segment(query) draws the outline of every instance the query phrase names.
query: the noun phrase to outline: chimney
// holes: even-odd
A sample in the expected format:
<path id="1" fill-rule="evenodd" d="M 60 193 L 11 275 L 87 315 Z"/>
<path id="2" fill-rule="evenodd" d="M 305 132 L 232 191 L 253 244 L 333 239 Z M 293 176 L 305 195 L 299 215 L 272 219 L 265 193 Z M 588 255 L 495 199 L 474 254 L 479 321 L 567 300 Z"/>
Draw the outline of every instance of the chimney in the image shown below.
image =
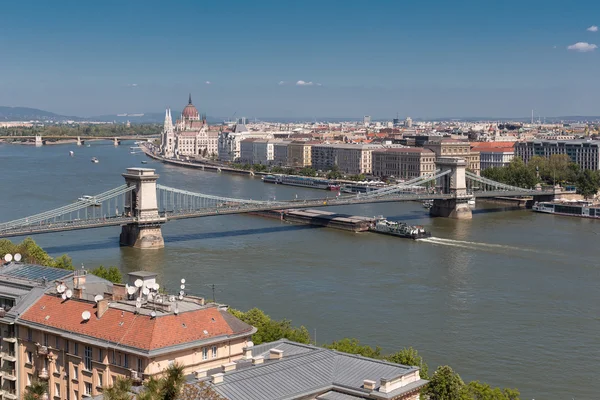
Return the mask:
<path id="1" fill-rule="evenodd" d="M 195 372 L 195 378 L 197 379 L 201 379 L 207 377 L 207 370 L 199 370 Z"/>
<path id="2" fill-rule="evenodd" d="M 283 356 L 283 350 L 275 349 L 271 349 L 270 351 L 270 355 L 269 359 L 272 360 L 278 360 L 282 358 Z"/>
<path id="3" fill-rule="evenodd" d="M 108 309 L 109 307 L 109 300 L 107 299 L 101 299 L 97 304 L 97 308 L 96 315 L 99 320 Z"/>
<path id="4" fill-rule="evenodd" d="M 74 298 L 82 298 L 85 287 L 86 279 L 86 273 L 87 273 L 85 269 L 74 270 L 73 281 L 73 294 Z"/>
<path id="5" fill-rule="evenodd" d="M 262 356 L 259 356 L 252 358 L 252 364 L 255 365 L 263 364 L 264 362 L 264 357 Z"/>
<path id="6" fill-rule="evenodd" d="M 236 363 L 234 362 L 228 362 L 230 363 L 223 364 L 222 367 L 223 372 L 227 372 L 232 371 L 236 369 Z"/>
<path id="7" fill-rule="evenodd" d="M 374 390 L 375 388 L 376 382 L 372 380 L 367 380 L 366 378 L 363 383 L 363 388 L 367 390 Z"/>
<path id="8" fill-rule="evenodd" d="M 252 347 L 248 346 L 243 349 L 243 357 L 245 360 L 249 360 L 252 359 Z"/>
<path id="9" fill-rule="evenodd" d="M 398 376 L 390 379 L 388 378 L 382 378 L 380 379 L 380 383 L 379 392 L 385 393 L 389 393 L 405 385 L 404 378 L 403 374 Z"/>
<path id="10" fill-rule="evenodd" d="M 212 383 L 214 384 L 218 384 L 223 382 L 224 373 L 218 373 L 213 375 L 212 376 Z"/>
<path id="11" fill-rule="evenodd" d="M 122 300 L 127 298 L 127 296 L 124 284 L 113 284 L 113 289 L 112 296 L 113 300 L 117 301 Z"/>

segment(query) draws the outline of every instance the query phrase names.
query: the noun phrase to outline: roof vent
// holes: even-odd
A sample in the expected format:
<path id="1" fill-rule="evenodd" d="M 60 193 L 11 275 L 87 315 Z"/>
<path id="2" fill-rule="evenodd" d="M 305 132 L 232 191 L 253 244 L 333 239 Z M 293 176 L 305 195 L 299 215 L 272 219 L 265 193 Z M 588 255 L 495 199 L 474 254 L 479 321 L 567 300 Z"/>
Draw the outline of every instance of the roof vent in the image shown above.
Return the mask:
<path id="1" fill-rule="evenodd" d="M 252 358 L 252 364 L 255 365 L 259 365 L 264 363 L 264 357 L 262 356 L 259 356 Z"/>
<path id="2" fill-rule="evenodd" d="M 218 384 L 223 382 L 224 373 L 218 373 L 213 375 L 212 376 L 212 383 L 214 384 Z"/>
<path id="3" fill-rule="evenodd" d="M 275 349 L 270 349 L 270 357 L 268 357 L 272 360 L 277 360 L 282 358 L 283 356 L 283 350 Z"/>
<path id="4" fill-rule="evenodd" d="M 375 388 L 376 382 L 372 380 L 367 380 L 366 378 L 363 383 L 363 388 L 367 390 L 374 390 Z"/>
<path id="5" fill-rule="evenodd" d="M 222 367 L 223 372 L 228 372 L 232 371 L 236 369 L 236 363 L 234 362 L 228 362 L 230 363 L 223 364 Z"/>

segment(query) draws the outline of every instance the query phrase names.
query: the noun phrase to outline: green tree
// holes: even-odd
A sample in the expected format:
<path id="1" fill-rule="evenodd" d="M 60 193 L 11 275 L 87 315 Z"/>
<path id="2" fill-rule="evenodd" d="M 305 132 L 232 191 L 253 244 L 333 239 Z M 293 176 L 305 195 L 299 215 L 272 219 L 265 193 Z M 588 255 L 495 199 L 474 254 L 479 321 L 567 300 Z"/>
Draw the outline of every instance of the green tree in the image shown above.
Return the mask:
<path id="1" fill-rule="evenodd" d="M 163 378 L 162 379 L 163 396 L 162 400 L 176 400 L 181 392 L 185 381 L 184 369 L 185 369 L 183 364 L 176 363 L 172 363 L 166 370 Z"/>
<path id="2" fill-rule="evenodd" d="M 409 348 L 405 348 L 395 353 L 393 353 L 385 357 L 387 361 L 400 364 L 411 366 L 415 366 L 420 368 L 420 377 L 423 379 L 429 379 L 428 371 L 428 367 L 421 357 L 418 353 L 416 349 L 411 347 Z"/>
<path id="3" fill-rule="evenodd" d="M 381 349 L 379 346 L 373 348 L 367 345 L 361 345 L 358 339 L 352 338 L 345 338 L 339 341 L 335 341 L 328 345 L 323 346 L 329 349 L 340 351 L 345 353 L 363 355 L 361 356 L 378 359 L 382 358 Z"/>
<path id="4" fill-rule="evenodd" d="M 38 400 L 42 399 L 48 390 L 48 386 L 46 382 L 38 380 L 33 380 L 29 386 L 27 386 L 25 391 L 22 396 L 23 400 Z"/>
<path id="5" fill-rule="evenodd" d="M 203 382 L 199 382 L 197 383 L 184 385 L 182 391 L 179 396 L 177 400 L 227 400 L 221 396 L 212 389 L 207 383 Z"/>
<path id="6" fill-rule="evenodd" d="M 592 197 L 597 193 L 600 188 L 600 180 L 597 171 L 585 170 L 579 173 L 576 183 L 577 187 L 577 193 L 583 195 L 585 199 Z"/>
<path id="7" fill-rule="evenodd" d="M 72 258 L 65 254 L 63 255 L 58 257 L 53 261 L 52 266 L 56 268 L 64 269 L 69 270 L 74 270 L 74 267 L 72 263 Z"/>
<path id="8" fill-rule="evenodd" d="M 24 260 L 29 263 L 41 265 L 46 266 L 50 266 L 53 264 L 53 260 L 34 240 L 28 237 L 17 246 L 16 250 L 22 255 Z"/>
<path id="9" fill-rule="evenodd" d="M 144 390 L 139 393 L 136 400 L 163 400 L 163 380 L 156 378 L 152 376 L 144 382 L 143 387 L 144 385 Z"/>
<path id="10" fill-rule="evenodd" d="M 298 171 L 299 175 L 310 177 L 314 177 L 317 175 L 315 170 L 313 168 L 309 167 L 305 167 L 301 169 Z"/>
<path id="11" fill-rule="evenodd" d="M 331 170 L 327 172 L 327 178 L 330 179 L 341 179 L 343 175 L 339 169 L 338 165 L 334 165 Z"/>
<path id="12" fill-rule="evenodd" d="M 451 367 L 447 366 L 440 366 L 434 373 L 424 391 L 424 394 L 428 396 L 430 400 L 467 400 L 468 398 L 465 392 L 465 384 L 458 374 L 453 371 Z"/>
<path id="13" fill-rule="evenodd" d="M 115 266 L 111 266 L 107 268 L 101 265 L 91 270 L 90 269 L 90 273 L 114 283 L 122 283 L 123 279 L 120 270 Z"/>
<path id="14" fill-rule="evenodd" d="M 230 313 L 239 319 L 257 328 L 257 332 L 253 335 L 252 339 L 255 344 L 259 344 L 273 341 L 285 338 L 289 340 L 305 344 L 310 343 L 310 335 L 307 329 L 302 326 L 299 328 L 293 327 L 290 320 L 273 320 L 260 309 L 254 308 L 246 312 L 233 309 L 229 309 Z"/>
<path id="15" fill-rule="evenodd" d="M 478 381 L 473 381 L 464 387 L 463 392 L 463 396 L 470 400 L 520 400 L 520 394 L 518 390 L 514 389 L 507 389 L 493 388 L 489 385 Z"/>
<path id="16" fill-rule="evenodd" d="M 117 378 L 112 386 L 103 389 L 104 400 L 133 400 L 133 395 L 131 392 L 132 382 L 129 378 L 118 377 Z"/>

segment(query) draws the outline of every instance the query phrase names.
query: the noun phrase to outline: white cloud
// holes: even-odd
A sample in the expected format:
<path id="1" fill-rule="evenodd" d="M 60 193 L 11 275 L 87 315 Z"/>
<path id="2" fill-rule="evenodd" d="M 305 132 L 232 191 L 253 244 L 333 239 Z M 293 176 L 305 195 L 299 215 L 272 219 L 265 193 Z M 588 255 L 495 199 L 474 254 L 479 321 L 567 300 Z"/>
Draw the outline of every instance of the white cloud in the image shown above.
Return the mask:
<path id="1" fill-rule="evenodd" d="M 281 81 L 277 84 L 281 86 L 282 86 L 286 84 L 286 82 L 285 81 Z"/>
<path id="2" fill-rule="evenodd" d="M 205 84 L 210 85 L 211 83 L 211 81 L 206 81 Z"/>
<path id="3" fill-rule="evenodd" d="M 598 30 L 598 26 L 593 25 L 591 26 L 588 28 L 587 27 L 587 31 L 593 32 L 597 32 Z"/>
<path id="4" fill-rule="evenodd" d="M 316 86 L 322 86 L 322 84 L 320 83 L 316 83 Z"/>
<path id="5" fill-rule="evenodd" d="M 129 83 L 131 84 L 127 84 L 126 86 L 131 87 L 136 87 L 139 85 L 136 83 Z"/>
<path id="6" fill-rule="evenodd" d="M 586 42 L 579 42 L 574 44 L 567 47 L 568 50 L 571 50 L 579 52 L 589 52 L 593 51 L 598 48 L 595 44 L 591 44 Z"/>
<path id="7" fill-rule="evenodd" d="M 312 81 L 308 82 L 301 80 L 300 80 L 296 82 L 296 85 L 299 86 L 312 86 L 313 84 L 313 82 Z"/>

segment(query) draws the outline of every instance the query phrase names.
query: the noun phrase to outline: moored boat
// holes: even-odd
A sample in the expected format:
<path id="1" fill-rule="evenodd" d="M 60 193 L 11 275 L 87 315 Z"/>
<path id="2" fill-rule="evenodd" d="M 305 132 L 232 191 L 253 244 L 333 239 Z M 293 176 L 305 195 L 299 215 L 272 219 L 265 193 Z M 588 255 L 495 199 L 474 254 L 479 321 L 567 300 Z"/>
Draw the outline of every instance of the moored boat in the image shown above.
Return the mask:
<path id="1" fill-rule="evenodd" d="M 536 212 L 560 215 L 565 216 L 571 216 L 585 218 L 600 218 L 600 205 L 589 201 L 584 201 L 576 200 L 570 201 L 564 200 L 562 201 L 537 202 L 532 206 L 532 210 Z"/>
<path id="2" fill-rule="evenodd" d="M 94 163 L 99 163 L 99 161 L 96 157 L 92 157 L 91 162 Z"/>
<path id="3" fill-rule="evenodd" d="M 426 231 L 423 226 L 414 226 L 401 222 L 389 221 L 383 218 L 379 218 L 375 223 L 372 229 L 374 232 L 396 236 L 405 238 L 409 238 L 414 240 L 427 238 L 431 237 L 431 233 Z"/>
<path id="4" fill-rule="evenodd" d="M 321 179 L 308 177 L 289 175 L 267 175 L 262 177 L 263 182 L 268 183 L 297 186 L 334 191 L 340 189 L 339 185 L 336 183 L 325 179 Z"/>

